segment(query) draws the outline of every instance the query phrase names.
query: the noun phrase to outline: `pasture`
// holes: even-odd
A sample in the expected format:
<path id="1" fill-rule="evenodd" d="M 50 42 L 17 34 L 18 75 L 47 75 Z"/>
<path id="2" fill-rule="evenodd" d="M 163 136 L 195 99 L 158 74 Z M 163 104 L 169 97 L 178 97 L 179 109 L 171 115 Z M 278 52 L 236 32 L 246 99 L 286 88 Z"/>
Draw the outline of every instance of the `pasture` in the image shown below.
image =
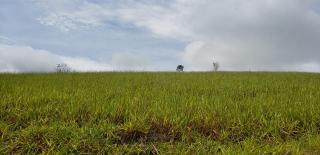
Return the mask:
<path id="1" fill-rule="evenodd" d="M 247 154 L 320 154 L 320 74 L 306 73 L 232 72 L 197 72 L 171 73 L 161 72 L 147 73 L 111 72 L 109 73 L 68 73 L 58 74 L 54 73 L 6 74 L 0 74 L 0 152 L 4 154 L 30 153 L 93 154 Z"/>

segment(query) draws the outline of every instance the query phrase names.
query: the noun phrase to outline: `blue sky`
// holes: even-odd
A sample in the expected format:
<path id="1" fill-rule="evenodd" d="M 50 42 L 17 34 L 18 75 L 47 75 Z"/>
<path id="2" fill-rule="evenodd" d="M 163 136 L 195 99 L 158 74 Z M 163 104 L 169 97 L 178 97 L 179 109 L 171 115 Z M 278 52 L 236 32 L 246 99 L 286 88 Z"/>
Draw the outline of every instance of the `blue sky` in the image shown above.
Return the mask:
<path id="1" fill-rule="evenodd" d="M 246 70 L 299 71 L 320 71 L 320 32 L 319 28 L 320 24 L 319 2 L 315 0 L 263 0 L 259 1 L 245 0 L 118 0 L 0 0 L 0 72 L 53 71 L 57 63 L 66 63 L 73 69 L 77 71 L 141 70 L 174 70 L 178 64 L 184 64 L 187 70 L 211 70 L 212 61 L 218 61 L 222 70 Z"/>

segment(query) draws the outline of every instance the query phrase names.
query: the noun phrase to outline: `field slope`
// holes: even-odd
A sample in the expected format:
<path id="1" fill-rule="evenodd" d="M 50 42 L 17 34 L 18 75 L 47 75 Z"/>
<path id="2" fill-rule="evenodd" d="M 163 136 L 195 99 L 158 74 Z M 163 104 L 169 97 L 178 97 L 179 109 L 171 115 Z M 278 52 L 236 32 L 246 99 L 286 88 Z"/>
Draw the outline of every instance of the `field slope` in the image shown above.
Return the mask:
<path id="1" fill-rule="evenodd" d="M 300 73 L 235 73 L 228 72 L 211 73 L 197 73 L 81 73 L 59 74 L 0 74 L 0 152 L 6 154 L 26 153 L 99 154 L 109 153 L 114 154 L 240 154 L 320 154 L 320 74 Z"/>

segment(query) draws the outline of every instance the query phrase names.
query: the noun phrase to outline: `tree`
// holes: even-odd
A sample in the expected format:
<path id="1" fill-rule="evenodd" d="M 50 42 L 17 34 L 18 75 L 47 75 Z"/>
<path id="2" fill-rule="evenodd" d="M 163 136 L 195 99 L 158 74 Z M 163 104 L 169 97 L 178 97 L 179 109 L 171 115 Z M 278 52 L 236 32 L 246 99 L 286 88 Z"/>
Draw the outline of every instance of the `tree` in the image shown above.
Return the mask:
<path id="1" fill-rule="evenodd" d="M 218 62 L 214 61 L 213 62 L 213 71 L 218 71 L 219 67 L 220 67 Z"/>
<path id="2" fill-rule="evenodd" d="M 60 73 L 66 72 L 70 72 L 71 68 L 70 70 L 70 66 L 69 68 L 67 64 L 62 64 L 64 63 L 60 64 L 57 64 L 56 69 L 57 72 Z"/>
<path id="3" fill-rule="evenodd" d="M 183 72 L 184 66 L 182 65 L 178 65 L 176 69 L 177 72 Z"/>

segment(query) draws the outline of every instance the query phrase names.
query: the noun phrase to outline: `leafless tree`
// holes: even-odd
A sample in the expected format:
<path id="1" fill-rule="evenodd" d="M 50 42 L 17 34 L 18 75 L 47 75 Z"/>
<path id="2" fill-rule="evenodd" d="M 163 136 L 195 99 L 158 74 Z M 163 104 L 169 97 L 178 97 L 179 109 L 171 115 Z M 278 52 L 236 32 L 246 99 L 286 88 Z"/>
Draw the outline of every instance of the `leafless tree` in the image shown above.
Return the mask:
<path id="1" fill-rule="evenodd" d="M 213 71 L 218 71 L 219 67 L 220 67 L 218 62 L 214 61 L 213 62 Z"/>
<path id="2" fill-rule="evenodd" d="M 60 64 L 57 64 L 56 69 L 57 72 L 60 73 L 66 72 L 70 72 L 71 68 L 70 70 L 70 66 L 69 68 L 67 64 L 62 64 L 64 63 Z"/>

